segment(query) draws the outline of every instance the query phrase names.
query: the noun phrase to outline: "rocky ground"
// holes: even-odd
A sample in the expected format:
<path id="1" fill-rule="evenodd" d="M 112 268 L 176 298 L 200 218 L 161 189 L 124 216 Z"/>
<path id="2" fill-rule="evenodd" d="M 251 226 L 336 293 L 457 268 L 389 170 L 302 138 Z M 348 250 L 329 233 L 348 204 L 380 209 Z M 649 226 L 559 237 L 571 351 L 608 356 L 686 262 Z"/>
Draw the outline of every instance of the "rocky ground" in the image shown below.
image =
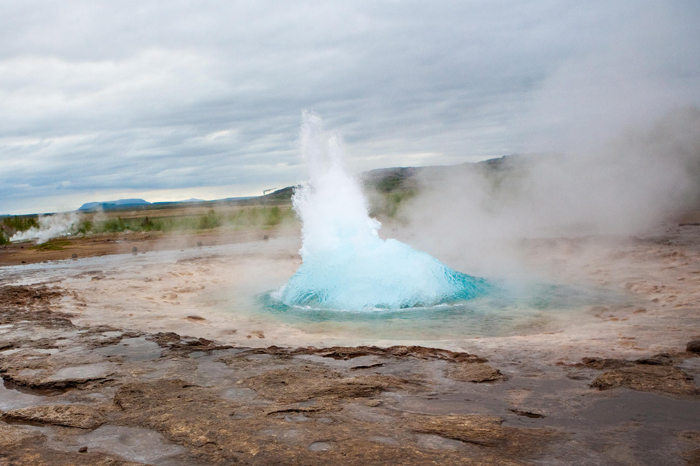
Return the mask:
<path id="1" fill-rule="evenodd" d="M 406 464 L 498 464 L 665 465 L 700 464 L 700 356 L 697 273 L 700 243 L 692 232 L 672 231 L 665 236 L 640 239 L 615 247 L 616 259 L 585 254 L 586 264 L 578 265 L 570 251 L 586 249 L 585 241 L 559 240 L 532 246 L 547 249 L 554 274 L 591 271 L 592 276 L 634 293 L 647 304 L 601 306 L 588 310 L 590 321 L 543 334 L 497 338 L 474 338 L 436 348 L 415 345 L 373 346 L 290 345 L 259 332 L 233 332 L 230 339 L 201 336 L 213 317 L 180 312 L 177 333 L 155 316 L 145 325 L 127 319 L 135 308 L 149 303 L 139 299 L 123 311 L 88 318 L 101 286 L 114 286 L 111 296 L 130 289 L 105 273 L 66 280 L 47 279 L 19 271 L 0 284 L 0 453 L 0 465 L 59 465 Z M 187 267 L 202 266 L 200 260 L 171 264 L 172 280 L 193 279 Z M 569 268 L 560 268 L 559 252 L 568 254 Z M 141 288 L 168 281 L 142 278 Z M 173 300 L 165 301 L 162 313 L 177 306 Z M 184 287 L 175 280 L 167 286 Z"/>
<path id="2" fill-rule="evenodd" d="M 576 364 L 551 368 L 551 373 L 528 376 L 526 370 L 504 373 L 477 355 L 422 347 L 251 348 L 223 346 L 209 340 L 168 333 L 151 334 L 112 327 L 78 327 L 57 306 L 62 291 L 41 286 L 3 286 L 0 290 L 0 369 L 5 386 L 0 391 L 0 461 L 8 465 L 131 464 L 181 465 L 276 464 L 570 464 L 696 464 L 700 459 L 700 391 L 689 373 L 698 370 L 698 342 L 687 352 L 660 354 L 637 360 L 586 358 Z"/>

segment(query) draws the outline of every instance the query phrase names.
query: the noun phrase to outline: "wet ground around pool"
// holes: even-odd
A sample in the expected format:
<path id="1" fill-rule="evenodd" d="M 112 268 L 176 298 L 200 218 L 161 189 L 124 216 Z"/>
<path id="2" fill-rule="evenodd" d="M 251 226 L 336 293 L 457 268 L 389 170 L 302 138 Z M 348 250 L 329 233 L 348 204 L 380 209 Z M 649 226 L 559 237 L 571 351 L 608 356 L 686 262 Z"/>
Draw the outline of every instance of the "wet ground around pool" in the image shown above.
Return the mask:
<path id="1" fill-rule="evenodd" d="M 588 310 L 602 304 L 629 305 L 638 299 L 623 290 L 593 284 L 557 284 L 543 280 L 517 283 L 502 279 L 492 279 L 493 289 L 488 295 L 467 301 L 424 308 L 351 312 L 283 306 L 271 296 L 273 291 L 281 287 L 299 264 L 297 239 L 288 237 L 247 243 L 164 251 L 156 251 L 135 255 L 119 255 L 0 268 L 0 282 L 17 285 L 52 283 L 73 291 L 63 296 L 64 310 L 73 313 L 79 323 L 108 325 L 117 321 L 133 328 L 149 331 L 195 332 L 198 336 L 239 343 L 244 339 L 273 341 L 279 344 L 309 344 L 328 343 L 353 344 L 380 341 L 399 343 L 443 344 L 470 337 L 503 337 L 557 332 L 569 320 L 594 321 Z"/>

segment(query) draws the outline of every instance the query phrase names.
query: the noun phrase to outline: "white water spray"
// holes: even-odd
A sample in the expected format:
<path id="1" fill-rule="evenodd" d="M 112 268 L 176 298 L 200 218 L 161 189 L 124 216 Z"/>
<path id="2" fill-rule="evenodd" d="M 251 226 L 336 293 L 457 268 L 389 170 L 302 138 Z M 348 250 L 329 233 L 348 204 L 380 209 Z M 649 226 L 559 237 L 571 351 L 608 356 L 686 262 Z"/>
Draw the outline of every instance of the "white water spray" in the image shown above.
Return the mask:
<path id="1" fill-rule="evenodd" d="M 358 311 L 378 309 L 392 309 L 432 305 L 471 298 L 485 292 L 488 287 L 484 280 L 466 275 L 451 269 L 429 255 L 393 239 L 383 240 L 377 234 L 382 225 L 368 215 L 368 204 L 359 184 L 345 171 L 341 147 L 336 136 L 326 138 L 320 118 L 304 111 L 301 134 L 302 150 L 310 173 L 310 181 L 297 189 L 293 198 L 293 205 L 303 224 L 301 255 L 304 262 L 292 279 L 274 296 L 287 305 L 305 306 Z"/>

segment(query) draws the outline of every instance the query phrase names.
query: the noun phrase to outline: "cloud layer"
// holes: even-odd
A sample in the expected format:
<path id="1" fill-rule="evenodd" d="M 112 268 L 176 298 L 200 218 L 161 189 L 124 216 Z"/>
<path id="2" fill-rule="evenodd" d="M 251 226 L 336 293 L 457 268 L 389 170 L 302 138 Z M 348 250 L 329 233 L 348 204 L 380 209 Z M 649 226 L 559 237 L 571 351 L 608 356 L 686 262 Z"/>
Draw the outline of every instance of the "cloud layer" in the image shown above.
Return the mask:
<path id="1" fill-rule="evenodd" d="M 410 1 L 307 2 L 71 1 L 1 2 L 0 25 L 0 214 L 74 209 L 83 202 L 140 196 L 153 200 L 252 194 L 267 188 L 292 184 L 306 177 L 296 141 L 302 108 L 313 109 L 343 136 L 355 171 L 385 166 L 459 163 L 473 157 L 496 156 L 513 152 L 549 150 L 574 152 L 592 147 L 630 125 L 646 124 L 674 107 L 700 103 L 700 7 L 695 1 L 653 2 L 587 2 L 578 4 L 543 1 L 414 2 Z"/>

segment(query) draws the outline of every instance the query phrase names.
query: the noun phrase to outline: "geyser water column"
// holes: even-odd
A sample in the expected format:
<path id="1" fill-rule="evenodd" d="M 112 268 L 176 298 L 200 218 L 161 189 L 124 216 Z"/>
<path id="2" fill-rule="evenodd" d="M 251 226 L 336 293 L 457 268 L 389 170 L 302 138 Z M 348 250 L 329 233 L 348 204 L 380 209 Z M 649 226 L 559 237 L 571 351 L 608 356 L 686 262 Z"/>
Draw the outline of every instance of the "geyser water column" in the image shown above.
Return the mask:
<path id="1" fill-rule="evenodd" d="M 486 292 L 489 287 L 485 280 L 455 271 L 429 255 L 393 239 L 383 240 L 377 234 L 382 225 L 368 214 L 368 203 L 357 181 L 346 172 L 338 139 L 334 136 L 326 137 L 320 119 L 312 113 L 304 112 L 301 134 L 302 150 L 310 173 L 310 181 L 296 190 L 293 199 L 293 207 L 303 223 L 301 256 L 303 263 L 285 286 L 272 296 L 288 306 L 305 306 L 317 308 L 360 311 L 428 306 L 473 298 Z"/>

